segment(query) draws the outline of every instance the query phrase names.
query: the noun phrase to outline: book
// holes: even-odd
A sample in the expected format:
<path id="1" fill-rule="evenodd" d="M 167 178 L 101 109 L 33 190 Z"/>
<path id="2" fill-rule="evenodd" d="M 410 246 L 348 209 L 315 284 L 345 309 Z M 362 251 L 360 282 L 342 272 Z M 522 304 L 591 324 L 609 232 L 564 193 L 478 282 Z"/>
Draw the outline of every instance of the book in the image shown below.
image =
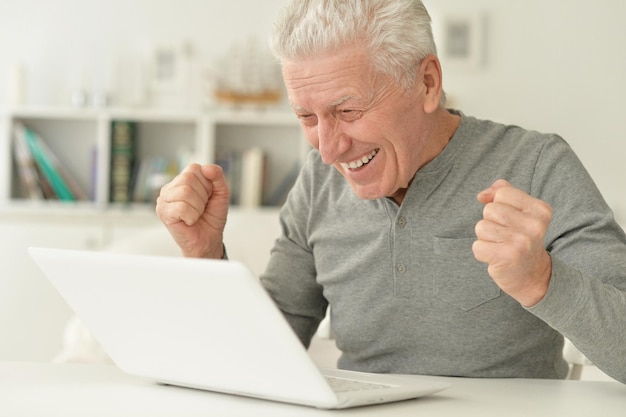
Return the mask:
<path id="1" fill-rule="evenodd" d="M 41 175 L 40 177 L 49 183 L 57 198 L 64 201 L 75 201 L 76 197 L 61 174 L 55 162 L 58 163 L 58 159 L 51 160 L 46 152 L 44 143 L 39 136 L 31 129 L 24 127 L 22 132 L 30 152 L 34 160 Z"/>
<path id="2" fill-rule="evenodd" d="M 119 120 L 116 120 L 111 123 L 111 133 L 110 164 L 109 201 L 115 203 L 129 203 L 132 199 L 132 184 L 135 160 L 137 127 L 135 122 Z"/>
<path id="3" fill-rule="evenodd" d="M 227 182 L 230 194 L 230 205 L 238 205 L 239 203 L 241 179 L 241 166 L 242 162 L 241 159 L 242 153 L 234 150 L 229 150 L 227 151 L 222 151 L 217 153 L 215 163 L 221 167 Z"/>
<path id="4" fill-rule="evenodd" d="M 286 200 L 288 194 L 291 189 L 295 183 L 299 174 L 300 170 L 300 163 L 297 162 L 293 164 L 291 169 L 267 198 L 264 203 L 265 205 L 272 206 L 280 206 L 284 204 Z"/>
<path id="5" fill-rule="evenodd" d="M 66 167 L 59 159 L 52 149 L 48 145 L 45 141 L 41 140 L 40 139 L 39 144 L 42 151 L 46 157 L 55 168 L 70 190 L 76 200 L 88 200 L 90 199 L 88 195 L 77 181 L 74 176 L 70 173 Z"/>
<path id="6" fill-rule="evenodd" d="M 252 147 L 243 151 L 233 150 L 224 150 L 217 153 L 215 163 L 222 167 L 230 192 L 230 204 L 246 208 L 254 208 L 263 205 L 267 192 L 266 187 L 268 166 L 265 151 L 258 147 Z"/>
<path id="7" fill-rule="evenodd" d="M 140 203 L 154 203 L 160 191 L 161 187 L 171 180 L 176 173 L 177 169 L 177 165 L 173 162 L 162 156 L 154 156 L 136 161 L 132 182 L 132 201 Z"/>
<path id="8" fill-rule="evenodd" d="M 20 123 L 15 123 L 13 127 L 13 150 L 14 158 L 18 171 L 19 180 L 22 185 L 23 197 L 35 200 L 41 200 L 45 197 L 42 189 L 39 183 L 39 178 L 40 174 L 37 170 L 36 164 L 28 148 L 24 134 L 24 126 Z"/>
<path id="9" fill-rule="evenodd" d="M 132 193 L 132 201 L 138 203 L 144 203 L 149 201 L 151 195 L 151 191 L 149 185 L 149 179 L 153 164 L 153 158 L 144 158 L 135 162 L 131 181 Z"/>
<path id="10" fill-rule="evenodd" d="M 58 200 L 58 197 L 55 192 L 52 186 L 48 180 L 38 166 L 35 166 L 39 177 L 39 184 L 41 188 L 44 195 L 45 199 L 54 200 Z"/>
<path id="11" fill-rule="evenodd" d="M 265 174 L 266 168 L 264 151 L 256 146 L 245 150 L 242 154 L 241 177 L 241 186 L 239 198 L 239 205 L 244 208 L 253 208 L 261 206 L 263 201 L 263 193 L 266 175 Z"/>

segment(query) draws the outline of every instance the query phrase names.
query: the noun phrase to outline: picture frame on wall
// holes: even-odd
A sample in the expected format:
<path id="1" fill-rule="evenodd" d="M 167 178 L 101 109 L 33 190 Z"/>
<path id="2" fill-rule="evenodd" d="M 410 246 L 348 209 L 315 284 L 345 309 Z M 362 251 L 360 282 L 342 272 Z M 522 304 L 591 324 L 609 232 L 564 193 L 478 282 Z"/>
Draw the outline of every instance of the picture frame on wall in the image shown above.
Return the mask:
<path id="1" fill-rule="evenodd" d="M 192 66 L 192 46 L 187 43 L 160 43 L 153 47 L 150 69 L 149 92 L 151 105 L 158 107 L 186 107 L 189 103 L 190 86 L 193 67 Z"/>
<path id="2" fill-rule="evenodd" d="M 444 15 L 440 23 L 440 41 L 439 50 L 440 56 L 447 68 L 462 70 L 475 70 L 485 66 L 486 18 L 482 13 L 476 13 L 452 14 Z"/>

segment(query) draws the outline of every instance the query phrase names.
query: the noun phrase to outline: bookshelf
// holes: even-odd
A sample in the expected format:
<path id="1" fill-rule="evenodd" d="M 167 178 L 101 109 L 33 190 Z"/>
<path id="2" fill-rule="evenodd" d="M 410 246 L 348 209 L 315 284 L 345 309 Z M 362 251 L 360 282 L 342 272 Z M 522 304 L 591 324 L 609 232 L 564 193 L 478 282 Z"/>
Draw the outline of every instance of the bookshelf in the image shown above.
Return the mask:
<path id="1" fill-rule="evenodd" d="M 259 205 L 279 206 L 283 197 L 276 194 L 293 176 L 296 167 L 300 166 L 309 147 L 303 139 L 297 119 L 289 111 L 217 110 L 198 112 L 122 108 L 88 109 L 28 107 L 11 109 L 7 112 L 0 147 L 0 159 L 3 169 L 0 173 L 0 209 L 34 206 L 46 211 L 60 205 L 63 210 L 94 211 L 128 210 L 153 211 L 154 201 L 160 182 L 166 181 L 189 162 L 208 163 L 218 162 L 219 156 L 226 154 L 240 154 L 251 148 L 259 148 L 264 156 L 263 185 L 263 199 Z M 20 168 L 14 156 L 14 142 L 13 127 L 22 124 L 40 136 L 87 195 L 86 201 L 69 201 L 52 200 L 34 201 L 25 194 L 20 179 Z M 135 130 L 133 156 L 136 163 L 127 175 L 132 178 L 133 193 L 127 202 L 112 198 L 112 173 L 119 172 L 115 162 L 113 143 L 116 123 L 131 123 Z M 139 174 L 143 165 L 157 165 L 162 168 L 158 175 L 153 171 L 148 181 Z M 151 184 L 152 188 L 138 195 L 139 184 Z"/>

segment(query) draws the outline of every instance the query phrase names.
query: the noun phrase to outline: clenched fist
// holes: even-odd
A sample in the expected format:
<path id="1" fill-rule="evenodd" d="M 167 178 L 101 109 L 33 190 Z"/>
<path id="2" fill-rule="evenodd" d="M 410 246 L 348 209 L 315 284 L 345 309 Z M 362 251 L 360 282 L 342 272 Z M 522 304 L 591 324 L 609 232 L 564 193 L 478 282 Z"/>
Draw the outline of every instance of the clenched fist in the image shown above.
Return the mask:
<path id="1" fill-rule="evenodd" d="M 223 232 L 226 222 L 229 203 L 229 190 L 222 169 L 216 165 L 207 165 L 191 164 L 170 182 L 163 187 L 157 200 L 156 211 L 159 218 L 166 227 L 182 251 L 183 255 L 189 257 L 222 258 L 224 254 L 223 249 Z"/>
<path id="2" fill-rule="evenodd" d="M 473 245 L 473 252 L 476 260 L 488 264 L 488 272 L 497 285 L 505 292 L 527 307 L 536 305 L 546 294 L 552 271 L 552 260 L 544 246 L 544 239 L 552 218 L 552 209 L 548 204 L 514 187 L 505 180 L 497 180 L 487 189 L 479 193 L 477 199 L 484 204 L 483 217 L 476 225 L 475 230 L 477 238 Z"/>

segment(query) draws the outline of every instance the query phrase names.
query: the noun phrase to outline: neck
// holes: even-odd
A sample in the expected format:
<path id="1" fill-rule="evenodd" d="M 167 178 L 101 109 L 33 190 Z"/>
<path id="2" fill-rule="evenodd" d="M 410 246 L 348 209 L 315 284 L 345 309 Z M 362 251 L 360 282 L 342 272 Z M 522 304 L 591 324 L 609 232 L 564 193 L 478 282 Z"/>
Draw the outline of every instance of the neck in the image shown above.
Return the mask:
<path id="1" fill-rule="evenodd" d="M 431 122 L 432 129 L 430 129 L 431 132 L 427 155 L 431 155 L 424 160 L 416 172 L 437 157 L 447 145 L 456 131 L 461 121 L 461 117 L 449 112 L 444 108 L 439 108 L 433 115 Z M 389 197 L 399 205 L 401 205 L 412 180 L 407 187 L 400 189 L 394 194 Z"/>
<path id="2" fill-rule="evenodd" d="M 448 111 L 444 108 L 439 108 L 433 118 L 434 126 L 432 137 L 433 150 L 435 151 L 433 157 L 424 164 L 422 166 L 431 161 L 440 154 L 450 141 L 457 129 L 461 121 L 461 116 L 453 114 Z"/>

